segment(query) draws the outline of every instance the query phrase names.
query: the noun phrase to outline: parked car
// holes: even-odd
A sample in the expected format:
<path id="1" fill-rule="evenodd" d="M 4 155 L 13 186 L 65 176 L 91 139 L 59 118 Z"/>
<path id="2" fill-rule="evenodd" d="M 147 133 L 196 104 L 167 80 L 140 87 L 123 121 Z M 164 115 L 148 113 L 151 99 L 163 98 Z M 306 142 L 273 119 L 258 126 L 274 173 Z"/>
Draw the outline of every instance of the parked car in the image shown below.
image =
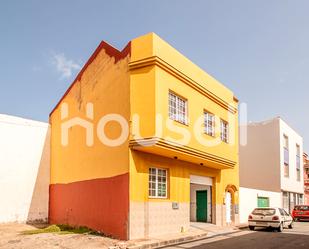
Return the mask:
<path id="1" fill-rule="evenodd" d="M 292 216 L 294 220 L 294 221 L 303 220 L 309 220 L 309 205 L 298 205 L 296 206 L 295 206 L 292 212 Z"/>
<path id="2" fill-rule="evenodd" d="M 287 228 L 292 229 L 293 227 L 293 219 L 284 209 L 280 208 L 255 208 L 252 212 L 248 217 L 248 221 L 249 227 L 250 230 L 254 230 L 256 226 L 257 227 L 273 228 L 280 232 L 282 232 L 284 228 Z"/>

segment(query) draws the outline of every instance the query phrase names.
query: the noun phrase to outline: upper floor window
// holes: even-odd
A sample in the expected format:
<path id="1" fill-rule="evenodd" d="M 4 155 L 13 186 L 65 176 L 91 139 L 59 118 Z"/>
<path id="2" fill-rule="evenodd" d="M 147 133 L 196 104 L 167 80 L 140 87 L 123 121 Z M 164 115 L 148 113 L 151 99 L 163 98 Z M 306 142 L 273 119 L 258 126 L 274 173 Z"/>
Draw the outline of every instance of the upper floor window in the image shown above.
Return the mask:
<path id="1" fill-rule="evenodd" d="M 167 170 L 165 169 L 153 168 L 149 168 L 149 197 L 156 198 L 167 198 Z"/>
<path id="2" fill-rule="evenodd" d="M 300 151 L 300 147 L 297 143 L 296 148 L 296 169 L 297 177 L 297 181 L 300 181 L 300 177 L 301 179 L 300 174 L 301 160 Z"/>
<path id="3" fill-rule="evenodd" d="M 220 129 L 221 135 L 220 133 L 221 137 L 221 141 L 228 143 L 229 139 L 229 126 L 228 122 L 227 122 L 223 120 L 221 120 L 220 125 Z"/>
<path id="4" fill-rule="evenodd" d="M 212 114 L 205 111 L 204 114 L 204 129 L 205 133 L 211 136 L 215 136 L 215 116 Z"/>
<path id="5" fill-rule="evenodd" d="M 177 95 L 172 92 L 169 92 L 169 118 L 173 120 L 177 121 L 183 124 L 187 124 L 187 112 L 188 114 L 187 107 L 187 100 Z"/>
<path id="6" fill-rule="evenodd" d="M 284 139 L 283 142 L 284 158 L 284 176 L 288 177 L 289 175 L 289 140 L 287 136 L 285 134 L 283 138 Z"/>

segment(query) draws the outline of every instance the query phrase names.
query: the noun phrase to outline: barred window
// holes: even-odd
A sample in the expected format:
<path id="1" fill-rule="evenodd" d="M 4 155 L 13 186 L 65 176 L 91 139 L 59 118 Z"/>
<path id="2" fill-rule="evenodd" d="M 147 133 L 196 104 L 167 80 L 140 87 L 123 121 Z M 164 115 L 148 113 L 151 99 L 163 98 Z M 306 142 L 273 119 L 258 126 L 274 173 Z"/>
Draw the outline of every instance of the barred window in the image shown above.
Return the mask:
<path id="1" fill-rule="evenodd" d="M 149 168 L 149 197 L 156 198 L 166 198 L 167 196 L 167 170 L 165 169 L 153 168 Z"/>
<path id="2" fill-rule="evenodd" d="M 222 142 L 228 143 L 229 141 L 229 127 L 228 122 L 227 122 L 223 120 L 221 120 L 220 125 L 221 137 L 221 141 L 224 141 Z"/>
<path id="3" fill-rule="evenodd" d="M 187 124 L 187 100 L 184 99 L 171 92 L 169 92 L 169 118 L 173 120 L 177 121 L 183 124 Z"/>
<path id="4" fill-rule="evenodd" d="M 214 115 L 205 111 L 204 114 L 204 128 L 205 133 L 211 136 L 214 136 L 215 134 L 215 119 Z"/>

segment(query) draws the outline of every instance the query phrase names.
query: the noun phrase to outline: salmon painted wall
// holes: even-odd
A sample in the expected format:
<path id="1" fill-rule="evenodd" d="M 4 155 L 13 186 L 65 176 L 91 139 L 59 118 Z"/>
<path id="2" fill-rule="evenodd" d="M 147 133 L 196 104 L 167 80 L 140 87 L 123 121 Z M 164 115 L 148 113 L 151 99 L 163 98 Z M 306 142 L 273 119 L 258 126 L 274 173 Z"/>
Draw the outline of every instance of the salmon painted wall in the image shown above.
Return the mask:
<path id="1" fill-rule="evenodd" d="M 52 128 L 51 141 L 51 175 L 50 198 L 50 213 L 49 218 L 51 223 L 69 224 L 76 226 L 86 226 L 121 239 L 127 239 L 128 233 L 129 191 L 129 154 L 127 141 L 121 145 L 113 147 L 103 144 L 96 132 L 101 118 L 108 114 L 120 114 L 127 122 L 129 118 L 129 86 L 128 63 L 130 56 L 130 43 L 121 53 L 103 41 L 87 63 L 70 88 L 50 115 L 50 123 Z M 83 118 L 93 125 L 93 143 L 90 147 L 86 145 L 86 128 L 76 125 L 68 129 L 68 146 L 63 146 L 61 138 L 62 130 L 61 124 L 75 117 Z M 121 132 L 121 126 L 116 121 L 109 121 L 104 128 L 104 133 L 108 139 L 117 139 Z M 61 119 L 61 107 L 66 102 L 68 109 L 68 118 Z M 88 102 L 93 104 L 93 118 L 85 113 Z"/>

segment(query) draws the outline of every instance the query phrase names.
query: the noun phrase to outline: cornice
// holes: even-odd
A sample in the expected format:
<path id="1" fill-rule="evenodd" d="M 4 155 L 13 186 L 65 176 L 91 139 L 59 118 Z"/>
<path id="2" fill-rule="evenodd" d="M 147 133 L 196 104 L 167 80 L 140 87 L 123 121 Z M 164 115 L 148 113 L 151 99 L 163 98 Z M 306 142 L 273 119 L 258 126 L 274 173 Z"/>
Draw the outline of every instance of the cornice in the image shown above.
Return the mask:
<path id="1" fill-rule="evenodd" d="M 152 56 L 139 60 L 130 62 L 129 65 L 129 69 L 132 70 L 149 66 L 157 66 L 159 67 L 180 80 L 186 84 L 202 94 L 206 97 L 210 99 L 214 102 L 230 112 L 234 114 L 237 112 L 237 108 L 236 108 L 212 92 L 207 89 L 203 86 L 191 78 L 162 59 L 160 57 L 156 56 Z"/>
<path id="2" fill-rule="evenodd" d="M 134 149 L 138 149 L 144 147 L 158 147 L 171 150 L 191 156 L 192 156 L 215 163 L 224 165 L 225 167 L 232 168 L 236 165 L 236 162 L 208 153 L 204 151 L 198 150 L 191 147 L 182 145 L 156 137 L 149 137 L 151 138 L 147 138 L 132 140 L 130 140 L 129 145 L 130 147 Z"/>

